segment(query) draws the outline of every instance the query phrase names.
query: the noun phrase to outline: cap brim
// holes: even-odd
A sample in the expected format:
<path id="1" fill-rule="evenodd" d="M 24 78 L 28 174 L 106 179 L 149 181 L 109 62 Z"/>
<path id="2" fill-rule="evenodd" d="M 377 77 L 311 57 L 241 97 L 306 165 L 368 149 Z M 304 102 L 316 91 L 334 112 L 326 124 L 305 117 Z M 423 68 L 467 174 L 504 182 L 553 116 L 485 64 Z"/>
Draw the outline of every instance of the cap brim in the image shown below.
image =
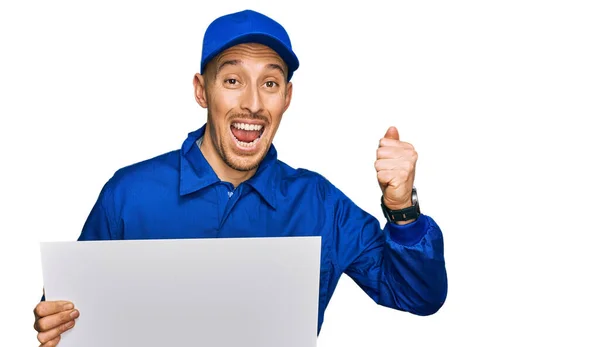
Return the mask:
<path id="1" fill-rule="evenodd" d="M 288 69 L 288 81 L 290 80 L 295 70 L 297 70 L 299 66 L 299 61 L 295 53 L 291 50 L 282 42 L 278 39 L 268 34 L 259 32 L 249 33 L 235 37 L 216 49 L 208 55 L 207 55 L 201 68 L 201 75 L 204 71 L 206 64 L 216 56 L 225 50 L 239 44 L 248 43 L 255 43 L 262 44 L 271 48 L 279 55 L 286 64 Z"/>

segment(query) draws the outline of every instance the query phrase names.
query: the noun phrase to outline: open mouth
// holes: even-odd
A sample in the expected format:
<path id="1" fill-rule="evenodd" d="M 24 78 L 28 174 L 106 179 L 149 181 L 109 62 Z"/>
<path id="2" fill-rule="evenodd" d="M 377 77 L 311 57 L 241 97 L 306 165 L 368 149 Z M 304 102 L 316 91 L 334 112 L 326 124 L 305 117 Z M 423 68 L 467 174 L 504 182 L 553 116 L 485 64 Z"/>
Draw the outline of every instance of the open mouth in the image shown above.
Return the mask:
<path id="1" fill-rule="evenodd" d="M 252 149 L 259 141 L 264 131 L 264 126 L 261 124 L 255 124 L 240 122 L 233 122 L 230 128 L 233 136 L 235 140 L 239 147 L 247 149 Z"/>

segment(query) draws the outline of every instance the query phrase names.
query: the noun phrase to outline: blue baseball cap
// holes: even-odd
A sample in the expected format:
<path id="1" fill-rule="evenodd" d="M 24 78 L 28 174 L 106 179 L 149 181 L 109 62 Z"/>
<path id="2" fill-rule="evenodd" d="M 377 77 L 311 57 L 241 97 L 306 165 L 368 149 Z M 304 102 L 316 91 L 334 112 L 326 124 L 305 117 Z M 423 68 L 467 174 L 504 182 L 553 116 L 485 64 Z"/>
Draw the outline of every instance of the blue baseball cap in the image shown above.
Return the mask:
<path id="1" fill-rule="evenodd" d="M 250 10 L 242 11 L 225 15 L 214 20 L 207 28 L 203 39 L 202 56 L 200 68 L 200 73 L 203 74 L 207 63 L 216 56 L 225 50 L 236 45 L 244 43 L 255 43 L 262 44 L 271 48 L 279 55 L 286 64 L 288 68 L 288 82 L 291 78 L 294 71 L 298 69 L 299 65 L 299 61 L 296 55 L 293 51 L 290 39 L 284 27 L 274 20 L 263 14 Z"/>

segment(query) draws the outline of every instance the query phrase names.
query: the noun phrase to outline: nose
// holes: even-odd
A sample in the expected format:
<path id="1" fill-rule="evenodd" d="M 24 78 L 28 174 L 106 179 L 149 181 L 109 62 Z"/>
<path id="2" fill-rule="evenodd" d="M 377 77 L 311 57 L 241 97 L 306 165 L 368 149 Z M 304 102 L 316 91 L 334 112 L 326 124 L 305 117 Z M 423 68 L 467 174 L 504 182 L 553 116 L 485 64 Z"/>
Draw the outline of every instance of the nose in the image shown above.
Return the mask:
<path id="1" fill-rule="evenodd" d="M 251 114 L 258 114 L 262 113 L 263 109 L 263 101 L 258 88 L 252 84 L 246 87 L 242 95 L 240 107 L 247 112 Z"/>

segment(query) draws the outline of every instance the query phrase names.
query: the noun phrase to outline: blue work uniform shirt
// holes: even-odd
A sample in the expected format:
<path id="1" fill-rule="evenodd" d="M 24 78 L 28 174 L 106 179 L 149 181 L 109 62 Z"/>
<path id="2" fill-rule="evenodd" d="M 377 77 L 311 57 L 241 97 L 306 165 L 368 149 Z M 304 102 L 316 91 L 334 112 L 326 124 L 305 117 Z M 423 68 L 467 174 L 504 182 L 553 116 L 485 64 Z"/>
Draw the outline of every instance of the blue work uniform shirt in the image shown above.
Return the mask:
<path id="1" fill-rule="evenodd" d="M 434 314 L 446 299 L 447 283 L 441 230 L 432 218 L 422 214 L 416 221 L 406 225 L 386 224 L 383 230 L 376 218 L 362 210 L 323 176 L 305 169 L 294 169 L 279 160 L 273 144 L 253 177 L 234 188 L 232 184 L 220 180 L 202 154 L 197 143 L 204 133 L 205 126 L 190 133 L 180 149 L 118 170 L 104 186 L 85 224 L 78 240 L 164 239 L 305 236 L 321 236 L 322 242 L 318 326 L 320 332 L 326 307 L 343 272 L 351 277 L 377 304 L 419 315 Z"/>

